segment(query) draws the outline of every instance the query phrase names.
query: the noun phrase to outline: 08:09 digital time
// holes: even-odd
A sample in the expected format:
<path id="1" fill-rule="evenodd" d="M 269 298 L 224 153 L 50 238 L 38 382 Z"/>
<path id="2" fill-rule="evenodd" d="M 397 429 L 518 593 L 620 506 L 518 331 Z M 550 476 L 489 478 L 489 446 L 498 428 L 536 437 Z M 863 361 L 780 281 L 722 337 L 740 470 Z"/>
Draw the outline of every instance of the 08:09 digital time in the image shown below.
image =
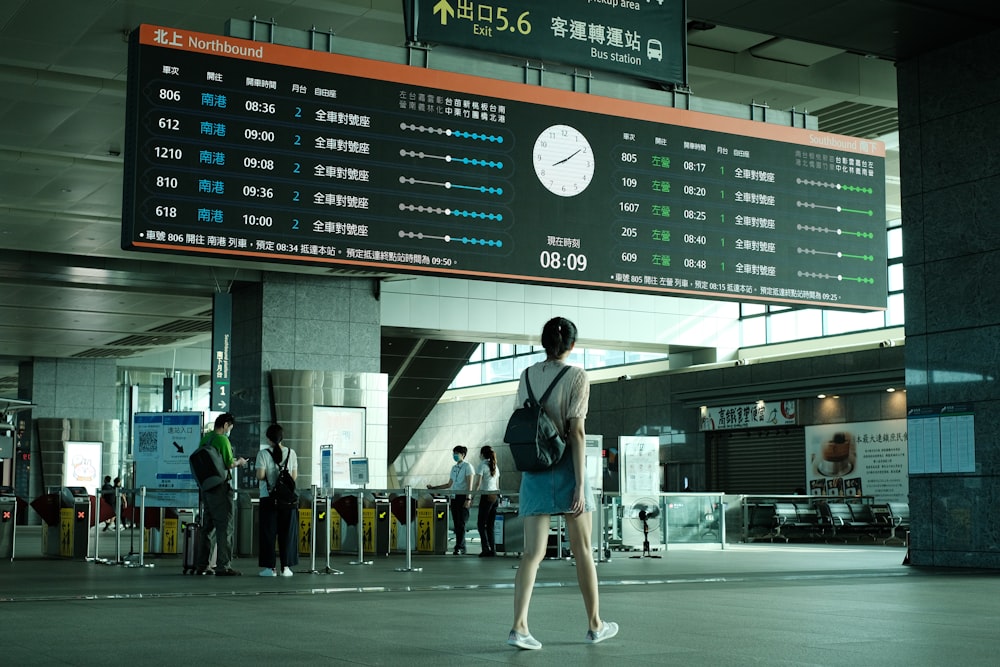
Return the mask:
<path id="1" fill-rule="evenodd" d="M 564 254 L 557 251 L 541 251 L 539 259 L 541 268 L 546 269 L 558 270 L 564 268 L 571 271 L 585 271 L 587 267 L 587 257 L 585 254 L 571 253 Z"/>

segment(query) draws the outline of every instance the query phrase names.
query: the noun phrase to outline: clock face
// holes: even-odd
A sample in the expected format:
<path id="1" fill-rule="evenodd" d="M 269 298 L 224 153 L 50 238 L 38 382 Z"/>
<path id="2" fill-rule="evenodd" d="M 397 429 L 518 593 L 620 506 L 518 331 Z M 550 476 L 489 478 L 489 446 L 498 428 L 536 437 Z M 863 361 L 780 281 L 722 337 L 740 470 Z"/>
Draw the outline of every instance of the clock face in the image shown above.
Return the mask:
<path id="1" fill-rule="evenodd" d="M 534 170 L 541 184 L 552 193 L 564 197 L 572 197 L 584 191 L 590 183 L 594 174 L 594 158 L 590 144 L 584 135 L 578 130 L 570 126 L 560 124 L 548 127 L 539 134 L 535 142 L 532 155 Z"/>

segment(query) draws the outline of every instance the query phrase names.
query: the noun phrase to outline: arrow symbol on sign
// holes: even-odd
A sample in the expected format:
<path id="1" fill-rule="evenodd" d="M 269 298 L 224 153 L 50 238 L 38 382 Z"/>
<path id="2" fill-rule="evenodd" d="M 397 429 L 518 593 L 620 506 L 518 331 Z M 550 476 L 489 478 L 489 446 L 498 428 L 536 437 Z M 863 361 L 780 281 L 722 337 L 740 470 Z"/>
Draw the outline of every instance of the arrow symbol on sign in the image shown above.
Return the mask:
<path id="1" fill-rule="evenodd" d="M 227 403 L 223 401 L 219 401 L 218 405 L 221 411 L 225 410 Z"/>
<path id="2" fill-rule="evenodd" d="M 441 24 L 446 26 L 448 22 L 448 18 L 455 16 L 455 11 L 447 0 L 440 0 L 435 5 L 433 9 L 433 13 L 436 14 L 440 13 L 440 18 Z"/>

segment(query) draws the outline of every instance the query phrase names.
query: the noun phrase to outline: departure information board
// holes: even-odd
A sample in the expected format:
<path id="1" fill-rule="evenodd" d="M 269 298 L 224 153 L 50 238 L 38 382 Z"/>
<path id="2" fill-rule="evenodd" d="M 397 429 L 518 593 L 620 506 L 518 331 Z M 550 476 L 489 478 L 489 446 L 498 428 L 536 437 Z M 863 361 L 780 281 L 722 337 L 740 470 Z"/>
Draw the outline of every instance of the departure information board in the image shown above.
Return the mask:
<path id="1" fill-rule="evenodd" d="M 218 257 L 648 293 L 871 310 L 886 306 L 886 260 L 884 146 L 877 142 L 614 99 L 143 24 L 134 34 L 130 53 L 122 248 Z"/>

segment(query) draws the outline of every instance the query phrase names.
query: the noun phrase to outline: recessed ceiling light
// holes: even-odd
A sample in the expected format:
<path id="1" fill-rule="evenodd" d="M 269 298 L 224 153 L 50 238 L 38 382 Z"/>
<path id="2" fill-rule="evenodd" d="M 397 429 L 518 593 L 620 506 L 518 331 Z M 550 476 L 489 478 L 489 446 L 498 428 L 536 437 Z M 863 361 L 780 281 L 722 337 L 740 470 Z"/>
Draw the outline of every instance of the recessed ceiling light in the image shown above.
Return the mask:
<path id="1" fill-rule="evenodd" d="M 889 393 L 892 393 L 896 391 L 896 389 L 892 387 L 890 387 L 885 390 Z"/>
<path id="2" fill-rule="evenodd" d="M 817 398 L 822 399 L 823 399 L 827 397 L 826 394 L 822 394 L 822 393 L 817 395 Z"/>

